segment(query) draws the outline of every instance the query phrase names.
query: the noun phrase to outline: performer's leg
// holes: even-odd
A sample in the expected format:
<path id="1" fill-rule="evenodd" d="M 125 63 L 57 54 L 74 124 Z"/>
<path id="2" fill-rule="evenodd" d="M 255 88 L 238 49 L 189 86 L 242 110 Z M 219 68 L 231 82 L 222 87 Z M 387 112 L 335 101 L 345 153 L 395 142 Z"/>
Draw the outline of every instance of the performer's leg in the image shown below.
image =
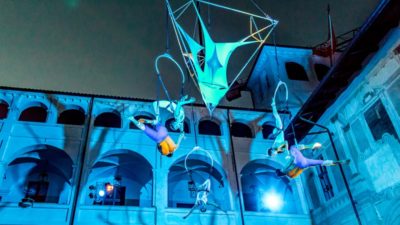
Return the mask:
<path id="1" fill-rule="evenodd" d="M 185 219 L 192 214 L 192 213 L 197 206 L 196 203 L 190 210 L 183 218 L 184 219 Z"/>
<path id="2" fill-rule="evenodd" d="M 131 115 L 128 119 L 133 122 L 133 124 L 141 130 L 145 130 L 145 125 L 141 122 L 140 122 L 137 120 L 132 116 Z"/>
<path id="3" fill-rule="evenodd" d="M 319 165 L 323 165 L 324 161 L 324 160 L 311 159 L 305 158 L 304 157 L 305 161 L 305 164 L 302 165 L 302 168 L 305 168 Z"/>
<path id="4" fill-rule="evenodd" d="M 336 161 L 332 160 L 327 160 L 323 161 L 322 166 L 333 166 L 341 164 L 348 164 L 350 163 L 350 159 L 345 159 L 347 160 L 340 160 Z"/>

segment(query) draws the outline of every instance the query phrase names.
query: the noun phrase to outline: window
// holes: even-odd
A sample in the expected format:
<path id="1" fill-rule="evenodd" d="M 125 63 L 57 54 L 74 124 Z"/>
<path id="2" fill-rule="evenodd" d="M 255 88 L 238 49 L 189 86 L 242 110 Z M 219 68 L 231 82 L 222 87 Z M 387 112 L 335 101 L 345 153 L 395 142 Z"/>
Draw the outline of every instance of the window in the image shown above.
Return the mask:
<path id="1" fill-rule="evenodd" d="M 7 102 L 0 100 L 0 120 L 3 119 L 5 119 L 7 117 L 9 109 L 9 104 L 8 106 Z"/>
<path id="2" fill-rule="evenodd" d="M 221 166 L 216 163 L 215 162 L 212 170 L 208 158 L 199 154 L 192 154 L 187 160 L 187 165 L 188 169 L 191 173 L 191 175 L 185 170 L 185 156 L 179 159 L 169 168 L 168 179 L 168 207 L 173 208 L 187 208 L 187 212 L 192 208 L 196 200 L 197 193 L 195 188 L 198 187 L 206 181 L 206 179 L 210 179 L 210 182 L 212 194 L 208 195 L 208 200 L 215 203 L 224 210 L 230 209 L 230 201 L 228 196 L 227 196 L 229 185 L 226 184 L 226 177 Z"/>
<path id="3" fill-rule="evenodd" d="M 46 108 L 43 106 L 33 106 L 26 109 L 20 114 L 19 121 L 34 122 L 46 122 L 47 116 L 47 108 Z"/>
<path id="4" fill-rule="evenodd" d="M 262 134 L 264 139 L 274 139 L 273 131 L 275 127 L 276 126 L 274 126 L 270 124 L 266 123 L 262 125 Z"/>
<path id="5" fill-rule="evenodd" d="M 306 72 L 303 66 L 297 63 L 293 62 L 286 62 L 285 65 L 286 71 L 289 79 L 294 80 L 308 81 L 309 80 Z"/>
<path id="6" fill-rule="evenodd" d="M 316 74 L 319 81 L 323 80 L 323 79 L 328 72 L 329 72 L 330 69 L 331 68 L 323 64 L 316 63 L 314 66 L 314 69 Z"/>
<path id="7" fill-rule="evenodd" d="M 400 94 L 399 96 L 400 90 L 400 79 L 397 79 L 397 80 L 387 91 L 388 94 L 390 99 L 394 106 L 394 108 L 398 114 L 399 117 L 400 115 Z"/>
<path id="8" fill-rule="evenodd" d="M 151 165 L 143 156 L 128 149 L 110 150 L 104 155 L 96 160 L 93 166 L 91 167 L 87 182 L 88 188 L 81 191 L 86 191 L 85 195 L 85 205 L 123 205 L 128 206 L 151 207 L 153 195 L 153 169 Z M 104 194 L 99 194 L 100 191 Z"/>
<path id="9" fill-rule="evenodd" d="M 314 174 L 312 170 L 307 170 L 303 172 L 306 178 L 306 184 L 308 188 L 310 196 L 312 202 L 312 206 L 314 209 L 319 207 L 320 205 L 320 201 L 316 187 L 314 180 Z"/>
<path id="10" fill-rule="evenodd" d="M 100 127 L 117 128 L 121 128 L 121 118 L 119 114 L 115 112 L 104 112 L 106 113 L 102 113 L 96 117 L 94 124 L 95 127 Z"/>
<path id="11" fill-rule="evenodd" d="M 35 203 L 40 202 L 66 204 L 70 201 L 71 187 L 71 183 L 73 176 L 73 161 L 65 151 L 51 146 L 37 146 L 34 150 L 26 152 L 11 161 L 7 168 L 4 181 L 2 185 L 5 190 L 9 190 L 9 193 L 5 197 L 4 201 L 9 202 L 20 202 L 22 198 L 30 198 L 34 199 Z"/>
<path id="12" fill-rule="evenodd" d="M 170 119 L 168 119 L 165 124 L 166 127 L 169 132 L 175 132 L 177 133 L 181 131 L 177 130 L 173 130 L 171 127 L 171 123 L 176 119 L 172 118 Z M 190 133 L 189 125 L 188 122 L 184 121 L 184 133 Z"/>
<path id="13" fill-rule="evenodd" d="M 201 120 L 199 124 L 199 134 L 206 135 L 212 135 L 219 136 L 223 135 L 221 133 L 220 127 L 216 122 L 209 120 Z"/>
<path id="14" fill-rule="evenodd" d="M 298 200 L 294 198 L 293 190 L 287 177 L 278 177 L 275 172 L 277 168 L 281 168 L 281 166 L 269 160 L 257 159 L 259 160 L 254 160 L 245 165 L 240 173 L 240 180 L 242 188 L 243 202 L 245 211 L 262 212 L 293 213 L 297 213 L 297 209 L 296 204 Z M 273 206 L 266 201 L 271 195 L 277 201 L 277 205 Z"/>
<path id="15" fill-rule="evenodd" d="M 329 178 L 327 168 L 323 166 L 317 166 L 316 169 L 317 169 L 317 173 L 319 178 L 322 189 L 324 193 L 325 200 L 327 201 L 334 197 L 334 193 L 333 190 L 332 185 Z M 323 160 L 323 158 L 321 155 L 318 159 Z"/>
<path id="16" fill-rule="evenodd" d="M 83 111 L 84 110 L 72 109 L 68 109 L 70 110 L 66 110 L 61 113 L 60 114 L 57 121 L 58 124 L 79 125 L 83 125 L 85 121 L 85 115 Z"/>
<path id="17" fill-rule="evenodd" d="M 150 116 L 144 115 L 140 115 L 133 117 L 137 120 L 143 119 L 146 120 L 155 120 L 155 118 Z M 129 127 L 129 129 L 140 129 L 132 122 L 130 122 Z M 154 128 L 154 126 L 149 124 L 146 124 L 149 126 Z"/>
<path id="18" fill-rule="evenodd" d="M 252 138 L 253 136 L 252 132 L 250 128 L 250 127 L 245 124 L 238 122 L 233 122 L 231 126 L 231 135 L 234 137 L 239 137 Z"/>
<path id="19" fill-rule="evenodd" d="M 394 136 L 397 140 L 399 138 L 398 137 L 393 125 L 381 101 L 379 100 L 371 106 L 364 114 L 366 120 L 369 128 L 375 141 L 379 140 L 381 139 L 383 134 L 387 133 Z"/>
<path id="20" fill-rule="evenodd" d="M 359 151 L 364 152 L 365 152 L 365 150 L 369 148 L 369 142 L 365 133 L 366 132 L 356 132 L 359 131 L 365 131 L 365 128 L 362 126 L 361 121 L 362 120 L 358 119 L 352 124 L 351 125 L 351 129 L 355 131 L 354 136 L 356 140 Z"/>

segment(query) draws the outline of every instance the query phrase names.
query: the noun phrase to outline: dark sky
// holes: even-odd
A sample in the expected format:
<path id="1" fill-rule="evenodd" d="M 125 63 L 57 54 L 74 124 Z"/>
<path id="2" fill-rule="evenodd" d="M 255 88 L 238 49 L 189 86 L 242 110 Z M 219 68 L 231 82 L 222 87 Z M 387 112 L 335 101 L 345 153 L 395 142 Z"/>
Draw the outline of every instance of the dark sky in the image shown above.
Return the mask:
<path id="1" fill-rule="evenodd" d="M 154 58 L 165 51 L 165 5 L 163 0 L 55 0 L 25 1 L 1 0 L 0 8 L 0 86 L 19 87 L 93 94 L 154 99 L 156 95 L 156 78 L 153 65 Z M 280 22 L 276 30 L 276 40 L 278 44 L 309 47 L 324 41 L 328 34 L 327 30 L 326 7 L 329 1 L 321 0 L 256 0 L 262 9 Z M 331 13 L 336 34 L 345 32 L 361 25 L 377 5 L 378 0 L 331 0 Z M 248 24 L 235 17 L 228 16 L 220 11 L 210 8 L 210 34 L 218 41 L 231 40 L 237 38 L 239 31 L 247 28 L 241 24 Z M 176 70 L 170 66 L 163 66 L 166 83 L 172 93 L 178 93 Z M 256 13 L 256 8 L 247 0 L 237 1 L 214 1 Z M 171 35 L 171 48 L 177 50 L 175 37 Z M 173 5 L 184 1 L 172 0 Z M 207 15 L 207 8 L 203 7 L 203 12 Z M 175 58 L 181 58 L 176 53 Z"/>

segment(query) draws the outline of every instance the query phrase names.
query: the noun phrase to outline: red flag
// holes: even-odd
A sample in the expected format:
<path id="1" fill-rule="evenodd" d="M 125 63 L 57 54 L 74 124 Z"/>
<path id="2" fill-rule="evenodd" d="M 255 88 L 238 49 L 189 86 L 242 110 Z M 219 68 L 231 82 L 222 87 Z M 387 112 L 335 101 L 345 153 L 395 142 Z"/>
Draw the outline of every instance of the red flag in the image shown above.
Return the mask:
<path id="1" fill-rule="evenodd" d="M 337 43 L 336 37 L 334 31 L 330 15 L 330 11 L 329 6 L 328 4 L 328 21 L 329 33 L 328 40 L 325 42 L 313 48 L 313 53 L 314 55 L 318 55 L 322 57 L 329 57 L 333 55 L 335 51 Z"/>

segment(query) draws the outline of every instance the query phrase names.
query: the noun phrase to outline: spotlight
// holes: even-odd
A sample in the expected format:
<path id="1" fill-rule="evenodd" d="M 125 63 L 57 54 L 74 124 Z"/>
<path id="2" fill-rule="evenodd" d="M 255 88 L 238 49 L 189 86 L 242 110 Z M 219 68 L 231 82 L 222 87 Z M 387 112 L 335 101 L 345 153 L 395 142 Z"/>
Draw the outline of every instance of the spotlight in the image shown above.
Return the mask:
<path id="1" fill-rule="evenodd" d="M 105 193 L 105 191 L 103 190 L 99 190 L 98 194 L 100 197 L 104 197 Z"/>
<path id="2" fill-rule="evenodd" d="M 280 211 L 282 209 L 283 205 L 283 201 L 280 195 L 272 191 L 264 194 L 262 198 L 262 202 L 264 207 L 274 212 Z"/>
<path id="3" fill-rule="evenodd" d="M 106 189 L 107 193 L 109 193 L 113 191 L 114 190 L 114 186 L 112 184 L 108 183 L 106 185 Z"/>

